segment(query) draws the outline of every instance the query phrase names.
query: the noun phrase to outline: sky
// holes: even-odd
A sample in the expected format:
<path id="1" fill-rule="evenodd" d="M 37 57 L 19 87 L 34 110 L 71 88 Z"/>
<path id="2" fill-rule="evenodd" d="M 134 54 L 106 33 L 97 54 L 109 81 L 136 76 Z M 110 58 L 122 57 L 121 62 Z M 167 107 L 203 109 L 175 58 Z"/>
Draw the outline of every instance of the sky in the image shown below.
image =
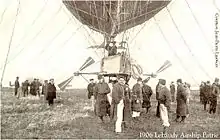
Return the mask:
<path id="1" fill-rule="evenodd" d="M 198 87 L 202 80 L 205 81 L 210 80 L 212 83 L 215 77 L 220 77 L 220 63 L 218 69 L 215 65 L 215 59 L 214 55 L 215 51 L 215 16 L 220 8 L 220 2 L 216 0 L 173 0 L 168 6 L 168 11 L 166 8 L 160 11 L 155 17 L 156 21 L 152 18 L 144 23 L 126 31 L 125 35 L 128 39 L 129 46 L 131 57 L 137 61 L 142 67 L 145 73 L 149 73 L 156 72 L 161 65 L 167 60 L 171 62 L 172 66 L 148 82 L 153 88 L 161 77 L 166 79 L 168 84 L 172 81 L 175 81 L 180 78 L 189 83 L 194 87 Z M 103 41 L 103 37 L 101 34 L 89 29 L 86 25 L 82 25 L 65 7 L 61 0 L 20 0 L 19 11 L 16 22 L 8 59 L 8 63 L 5 70 L 3 81 L 3 86 L 8 86 L 10 81 L 14 81 L 16 76 L 20 76 L 20 81 L 33 77 L 44 79 L 54 78 L 56 85 L 68 78 L 79 69 L 86 59 L 90 56 L 95 60 L 95 64 L 84 71 L 89 72 L 97 72 L 100 68 L 100 61 L 103 54 L 103 50 L 86 49 L 92 45 L 100 45 Z M 0 0 L 0 73 L 2 78 L 3 69 L 16 17 L 17 8 L 19 4 L 19 0 Z M 81 77 L 74 77 L 72 83 L 72 88 L 83 88 L 87 86 L 87 82 Z M 115 38 L 119 43 L 122 39 L 122 33 Z M 84 76 L 88 79 L 92 77 L 96 79 L 96 76 Z M 131 79 L 130 85 L 134 84 L 135 80 Z M 217 22 L 220 22 L 220 14 Z M 220 34 L 218 34 L 218 39 L 220 39 Z M 190 3 L 188 7 L 186 2 Z M 218 27 L 220 31 L 220 23 Z M 218 58 L 220 62 L 220 54 Z M 162 35 L 161 30 L 165 36 Z"/>

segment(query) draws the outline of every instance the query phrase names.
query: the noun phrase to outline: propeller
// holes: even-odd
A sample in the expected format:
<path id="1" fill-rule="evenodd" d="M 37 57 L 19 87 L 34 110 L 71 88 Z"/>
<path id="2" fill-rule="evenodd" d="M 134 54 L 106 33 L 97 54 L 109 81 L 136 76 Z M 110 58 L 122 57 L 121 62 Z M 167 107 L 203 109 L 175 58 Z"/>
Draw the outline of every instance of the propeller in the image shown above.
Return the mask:
<path id="1" fill-rule="evenodd" d="M 92 57 L 88 57 L 84 64 L 80 67 L 79 71 L 75 72 L 72 76 L 67 79 L 59 84 L 58 83 L 58 88 L 59 86 L 60 90 L 65 90 L 65 89 L 72 80 L 73 80 L 74 76 L 77 76 L 81 74 L 79 73 L 91 65 L 95 63 L 94 59 Z M 84 77 L 81 75 L 87 82 L 89 81 Z"/>
<path id="2" fill-rule="evenodd" d="M 165 70 L 171 66 L 172 66 L 171 62 L 167 60 L 166 60 L 162 66 L 157 70 L 155 74 L 151 73 L 153 74 L 142 74 L 145 76 L 150 76 L 148 78 L 144 80 L 145 83 L 149 81 L 151 77 L 154 78 L 156 78 L 157 75 Z"/>

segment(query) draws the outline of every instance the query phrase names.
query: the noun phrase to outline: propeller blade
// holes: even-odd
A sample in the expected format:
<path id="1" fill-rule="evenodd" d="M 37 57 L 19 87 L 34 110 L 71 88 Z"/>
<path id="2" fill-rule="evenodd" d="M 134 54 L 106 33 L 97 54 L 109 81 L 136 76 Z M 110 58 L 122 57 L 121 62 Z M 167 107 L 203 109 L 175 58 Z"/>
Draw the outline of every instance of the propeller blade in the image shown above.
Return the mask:
<path id="1" fill-rule="evenodd" d="M 64 90 L 71 81 L 72 81 L 73 77 L 72 75 L 71 77 L 64 81 L 59 84 L 58 83 L 58 87 L 61 89 L 59 90 Z"/>
<path id="2" fill-rule="evenodd" d="M 150 79 L 152 77 L 149 77 L 144 80 L 142 81 L 145 83 L 147 83 Z"/>
<path id="3" fill-rule="evenodd" d="M 162 69 L 157 73 L 159 73 L 165 70 L 171 66 L 173 65 L 171 64 L 166 65 L 163 69 Z"/>
<path id="4" fill-rule="evenodd" d="M 83 70 L 94 63 L 96 62 L 92 59 L 94 58 L 89 57 L 85 62 L 80 68 L 79 70 L 82 71 Z"/>
<path id="5" fill-rule="evenodd" d="M 171 64 L 170 61 L 166 60 L 168 61 L 164 61 L 166 62 L 158 69 L 156 73 L 158 73 L 163 69 L 165 68 L 163 67 L 167 67 L 166 66 Z"/>
<path id="6" fill-rule="evenodd" d="M 82 75 L 81 75 L 84 79 L 85 80 L 89 83 L 89 81 Z"/>

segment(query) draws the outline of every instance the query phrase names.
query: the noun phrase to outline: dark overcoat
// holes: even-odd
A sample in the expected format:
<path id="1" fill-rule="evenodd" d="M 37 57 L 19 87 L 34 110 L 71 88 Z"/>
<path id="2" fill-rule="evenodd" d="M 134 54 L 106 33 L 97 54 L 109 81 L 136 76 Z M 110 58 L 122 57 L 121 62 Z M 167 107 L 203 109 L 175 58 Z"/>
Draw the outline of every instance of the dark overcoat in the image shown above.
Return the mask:
<path id="1" fill-rule="evenodd" d="M 133 86 L 132 91 L 132 100 L 131 105 L 132 111 L 141 112 L 143 99 L 142 92 L 142 88 L 140 84 L 137 83 Z"/>
<path id="2" fill-rule="evenodd" d="M 180 85 L 178 85 L 177 88 L 177 96 L 176 101 L 177 99 L 177 105 L 176 114 L 179 116 L 186 116 L 187 114 L 187 103 L 186 105 L 187 99 L 187 94 L 182 84 Z"/>
<path id="3" fill-rule="evenodd" d="M 103 82 L 101 83 L 97 83 L 94 88 L 94 96 L 96 100 L 95 107 L 95 114 L 100 117 L 103 116 L 107 115 L 108 113 L 109 108 L 110 110 L 110 105 L 108 100 L 107 98 L 107 94 L 110 93 L 110 89 L 107 83 Z"/>
<path id="4" fill-rule="evenodd" d="M 143 108 L 147 108 L 151 107 L 151 105 L 150 98 L 153 93 L 151 87 L 145 84 L 144 84 L 142 88 L 143 102 L 142 106 Z"/>

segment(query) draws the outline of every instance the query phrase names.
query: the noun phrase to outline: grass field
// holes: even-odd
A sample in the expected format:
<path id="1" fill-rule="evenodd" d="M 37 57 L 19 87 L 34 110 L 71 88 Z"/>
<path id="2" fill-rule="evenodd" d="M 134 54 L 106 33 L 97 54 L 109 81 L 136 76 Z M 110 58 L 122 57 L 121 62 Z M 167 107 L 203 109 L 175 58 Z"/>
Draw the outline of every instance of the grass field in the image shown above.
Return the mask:
<path id="1" fill-rule="evenodd" d="M 148 114 L 143 114 L 139 122 L 135 122 L 131 128 L 126 128 L 121 135 L 116 135 L 114 132 L 114 125 L 109 122 L 108 118 L 105 118 L 105 123 L 100 123 L 91 110 L 90 101 L 87 99 L 86 90 L 75 90 L 70 92 L 59 93 L 58 97 L 53 108 L 51 108 L 44 102 L 43 98 L 31 97 L 22 98 L 18 99 L 14 97 L 12 92 L 3 92 L 1 96 L 1 139 L 10 138 L 31 138 L 29 139 L 38 138 L 38 139 L 45 138 L 103 138 L 140 138 L 140 133 L 147 132 L 154 134 L 162 132 L 163 128 L 160 119 L 155 117 L 156 103 L 155 96 L 152 97 L 152 108 Z M 202 106 L 199 102 L 198 93 L 194 92 L 193 100 L 190 104 L 190 115 L 185 124 L 180 124 L 173 121 L 175 118 L 175 112 L 176 104 L 172 104 L 172 109 L 173 113 L 170 114 L 170 121 L 171 125 L 168 131 L 168 134 L 176 133 L 179 136 L 176 138 L 180 138 L 181 134 L 192 134 L 187 138 L 196 138 L 198 137 L 202 138 L 203 132 L 212 134 L 220 138 L 220 113 L 211 116 L 208 112 L 204 111 Z M 212 138 L 212 136 L 205 135 L 209 138 Z M 154 135 L 152 138 L 159 138 Z"/>

